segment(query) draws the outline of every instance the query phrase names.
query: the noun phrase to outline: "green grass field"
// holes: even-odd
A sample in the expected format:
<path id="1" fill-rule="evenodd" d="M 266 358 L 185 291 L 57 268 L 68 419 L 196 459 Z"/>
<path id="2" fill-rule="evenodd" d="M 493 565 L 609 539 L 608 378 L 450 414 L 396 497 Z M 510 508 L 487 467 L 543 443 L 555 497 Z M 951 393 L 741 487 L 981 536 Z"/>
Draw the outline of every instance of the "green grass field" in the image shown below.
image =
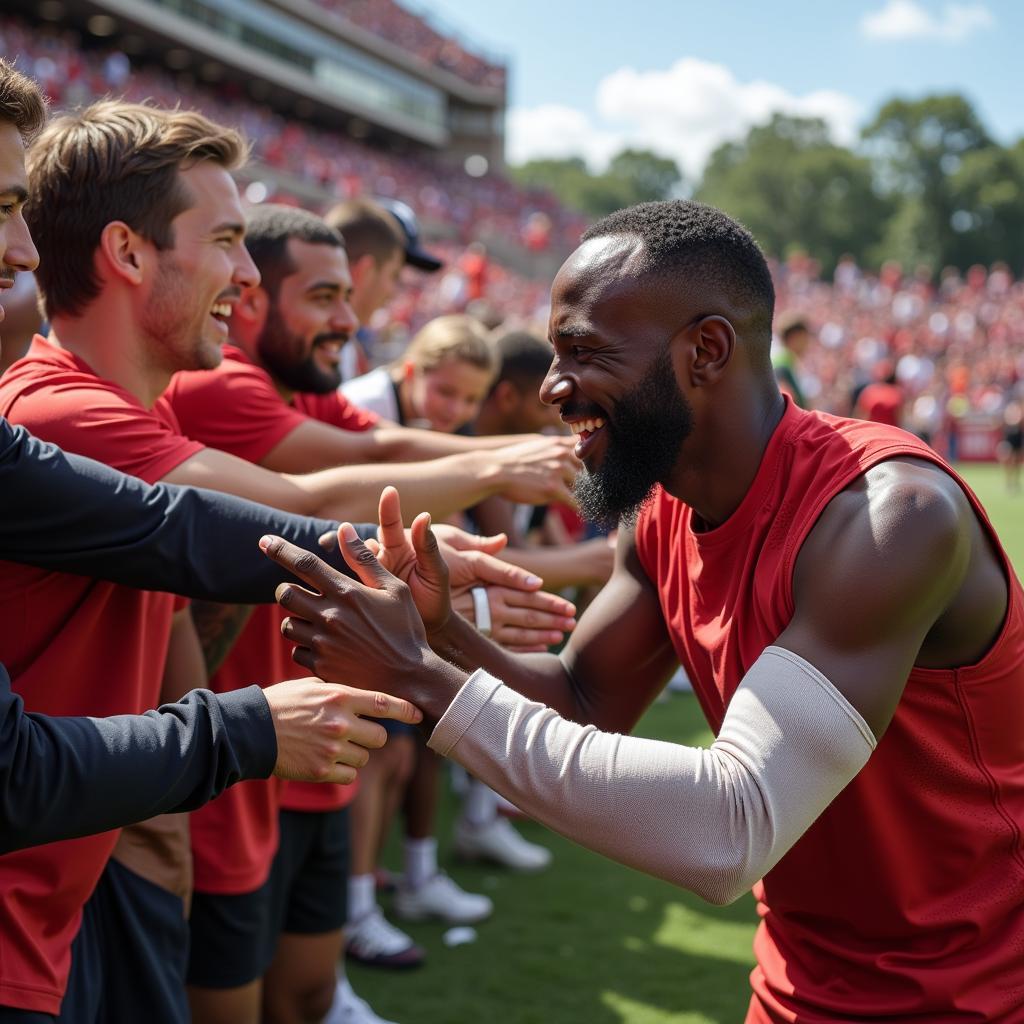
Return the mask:
<path id="1" fill-rule="evenodd" d="M 749 997 L 747 977 L 753 961 L 754 904 L 749 896 L 727 908 L 711 908 L 683 891 L 613 864 L 529 823 L 521 827 L 529 838 L 546 843 L 555 853 L 554 867 L 539 876 L 518 876 L 487 869 L 447 864 L 451 873 L 465 888 L 490 894 L 497 906 L 493 918 L 479 926 L 476 943 L 448 949 L 442 942 L 444 925 L 411 925 L 410 931 L 429 952 L 426 966 L 404 974 L 351 967 L 353 985 L 381 1015 L 404 1024 L 614 1024 L 731 1024 L 742 1019 Z M 998 466 L 966 468 L 965 475 L 988 509 L 1015 565 L 1024 567 L 1024 496 L 1007 496 Z M 691 744 L 707 744 L 711 739 L 693 697 L 675 694 L 652 708 L 638 730 L 642 735 Z M 446 796 L 439 834 L 442 862 L 446 862 L 454 802 Z M 398 846 L 393 841 L 386 859 L 391 867 L 400 868 Z"/>

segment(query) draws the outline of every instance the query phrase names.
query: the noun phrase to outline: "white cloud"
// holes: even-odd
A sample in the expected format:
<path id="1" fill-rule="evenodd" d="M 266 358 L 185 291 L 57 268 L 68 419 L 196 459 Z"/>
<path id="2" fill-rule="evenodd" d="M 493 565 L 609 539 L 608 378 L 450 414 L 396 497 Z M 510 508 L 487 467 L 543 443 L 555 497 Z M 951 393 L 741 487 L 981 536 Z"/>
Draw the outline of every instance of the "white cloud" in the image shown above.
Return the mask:
<path id="1" fill-rule="evenodd" d="M 601 167 L 622 147 L 621 139 L 614 133 L 596 128 L 586 113 L 576 109 L 554 103 L 531 108 L 516 108 L 509 111 L 506 128 L 507 136 L 507 157 L 510 163 L 518 164 L 530 159 L 542 157 L 562 158 L 581 155 L 591 167 Z"/>
<path id="2" fill-rule="evenodd" d="M 606 76 L 598 85 L 596 104 L 601 120 L 598 124 L 581 111 L 563 106 L 546 106 L 511 111 L 508 124 L 509 158 L 514 164 L 533 157 L 583 155 L 593 169 L 602 169 L 610 156 L 627 145 L 644 147 L 674 158 L 691 180 L 698 176 L 712 150 L 725 141 L 742 137 L 751 126 L 768 121 L 774 112 L 823 117 L 837 142 L 852 143 L 862 111 L 855 101 L 843 93 L 825 90 L 796 95 L 773 83 L 763 81 L 739 82 L 727 66 L 685 57 L 667 69 L 644 72 L 625 67 Z"/>
<path id="3" fill-rule="evenodd" d="M 959 41 L 977 31 L 994 27 L 994 16 L 983 3 L 947 3 L 939 16 L 932 13 L 915 0 L 887 0 L 885 6 L 879 10 L 865 14 L 861 21 L 861 32 L 868 38 L 887 41 L 909 39 L 939 39 L 951 42 Z"/>

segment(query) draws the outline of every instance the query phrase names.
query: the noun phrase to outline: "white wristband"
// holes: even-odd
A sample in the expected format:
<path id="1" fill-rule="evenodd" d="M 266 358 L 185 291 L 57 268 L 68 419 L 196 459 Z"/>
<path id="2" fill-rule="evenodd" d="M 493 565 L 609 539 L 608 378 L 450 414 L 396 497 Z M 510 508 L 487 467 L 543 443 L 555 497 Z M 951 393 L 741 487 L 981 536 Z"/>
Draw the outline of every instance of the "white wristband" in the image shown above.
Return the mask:
<path id="1" fill-rule="evenodd" d="M 475 627 L 483 635 L 489 637 L 491 633 L 492 625 L 489 602 L 486 588 L 482 586 L 470 588 L 474 606 Z"/>

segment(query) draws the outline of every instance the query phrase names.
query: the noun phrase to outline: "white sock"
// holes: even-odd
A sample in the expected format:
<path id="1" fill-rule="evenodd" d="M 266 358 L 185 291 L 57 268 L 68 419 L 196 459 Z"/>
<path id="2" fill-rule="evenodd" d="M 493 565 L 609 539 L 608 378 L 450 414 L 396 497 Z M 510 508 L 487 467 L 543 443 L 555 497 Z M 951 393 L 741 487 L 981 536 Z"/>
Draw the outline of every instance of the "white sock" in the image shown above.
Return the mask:
<path id="1" fill-rule="evenodd" d="M 342 977 L 337 980 L 334 998 L 330 1010 L 327 1015 L 320 1024 L 344 1024 L 345 1018 L 344 1006 L 346 1001 L 346 996 L 350 989 L 347 978 Z"/>
<path id="2" fill-rule="evenodd" d="M 495 819 L 497 812 L 497 795 L 486 784 L 475 778 L 471 777 L 462 808 L 462 815 L 466 822 L 475 827 L 481 827 L 488 824 Z"/>
<path id="3" fill-rule="evenodd" d="M 405 838 L 404 845 L 404 881 L 407 886 L 414 889 L 419 888 L 438 873 L 437 856 L 437 840 L 432 837 L 421 839 Z"/>
<path id="4" fill-rule="evenodd" d="M 351 875 L 348 880 L 348 922 L 356 922 L 371 912 L 376 904 L 376 879 L 374 873 L 362 875 Z"/>

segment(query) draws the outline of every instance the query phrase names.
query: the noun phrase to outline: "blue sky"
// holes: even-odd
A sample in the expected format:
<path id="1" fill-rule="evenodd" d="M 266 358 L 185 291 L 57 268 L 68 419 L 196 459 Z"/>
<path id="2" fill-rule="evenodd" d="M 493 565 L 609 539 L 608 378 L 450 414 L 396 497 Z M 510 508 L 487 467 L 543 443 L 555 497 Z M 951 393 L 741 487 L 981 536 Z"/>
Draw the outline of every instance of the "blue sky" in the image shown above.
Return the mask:
<path id="1" fill-rule="evenodd" d="M 967 94 L 996 138 L 1008 142 L 1024 135 L 1024 74 L 1019 42 L 1024 38 L 1024 1 L 1010 0 L 835 0 L 831 3 L 794 0 L 692 2 L 688 0 L 589 0 L 432 0 L 419 4 L 470 39 L 509 57 L 512 73 L 509 125 L 510 156 L 559 155 L 580 147 L 595 166 L 624 142 L 650 145 L 676 157 L 693 175 L 712 146 L 735 135 L 776 107 L 824 115 L 841 141 L 851 142 L 862 122 L 890 95 L 956 90 Z"/>

